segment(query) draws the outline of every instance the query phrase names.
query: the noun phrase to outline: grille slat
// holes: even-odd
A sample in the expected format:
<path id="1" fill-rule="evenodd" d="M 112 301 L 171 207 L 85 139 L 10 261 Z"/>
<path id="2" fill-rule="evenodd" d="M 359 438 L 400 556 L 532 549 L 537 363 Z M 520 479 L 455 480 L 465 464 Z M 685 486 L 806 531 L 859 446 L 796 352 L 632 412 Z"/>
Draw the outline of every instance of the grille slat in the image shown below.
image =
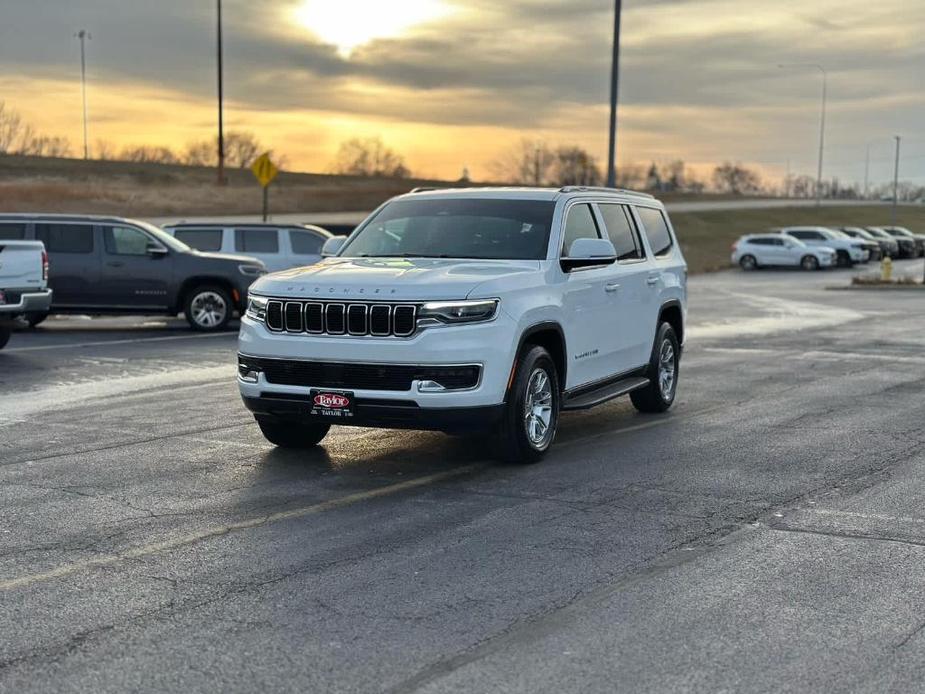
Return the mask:
<path id="1" fill-rule="evenodd" d="M 321 301 L 287 301 L 274 299 L 267 302 L 267 329 L 277 332 L 385 337 L 408 337 L 416 333 L 417 306 L 413 304 L 392 304 L 381 302 L 346 303 Z"/>

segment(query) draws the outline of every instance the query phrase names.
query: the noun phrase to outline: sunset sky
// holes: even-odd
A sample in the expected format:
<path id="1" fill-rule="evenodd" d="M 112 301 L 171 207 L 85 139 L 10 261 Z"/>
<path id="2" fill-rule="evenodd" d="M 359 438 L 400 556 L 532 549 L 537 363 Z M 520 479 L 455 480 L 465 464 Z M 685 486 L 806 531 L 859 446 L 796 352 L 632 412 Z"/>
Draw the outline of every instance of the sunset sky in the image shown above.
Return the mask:
<path id="1" fill-rule="evenodd" d="M 285 153 L 293 170 L 328 170 L 340 141 L 354 136 L 379 136 L 404 156 L 415 175 L 457 177 L 465 165 L 476 179 L 489 176 L 489 163 L 522 137 L 539 138 L 551 145 L 576 143 L 606 161 L 610 38 L 613 3 L 609 0 L 542 2 L 535 0 L 225 0 L 226 127 L 253 131 L 265 145 Z M 821 76 L 813 70 L 779 69 L 778 63 L 822 63 L 829 71 L 829 117 L 826 173 L 850 182 L 863 180 L 865 148 L 871 146 L 871 180 L 877 184 L 892 177 L 893 134 L 904 136 L 901 178 L 925 185 L 925 1 L 900 0 L 624 0 L 619 155 L 620 162 L 665 162 L 678 158 L 702 168 L 727 158 L 760 167 L 768 176 L 783 175 L 789 158 L 793 173 L 815 174 Z M 203 0 L 0 0 L 0 98 L 46 134 L 68 136 L 77 152 L 81 143 L 78 29 L 89 29 L 88 59 L 91 144 L 100 138 L 115 145 L 164 144 L 180 149 L 188 142 L 212 136 L 215 126 L 215 1 Z"/>

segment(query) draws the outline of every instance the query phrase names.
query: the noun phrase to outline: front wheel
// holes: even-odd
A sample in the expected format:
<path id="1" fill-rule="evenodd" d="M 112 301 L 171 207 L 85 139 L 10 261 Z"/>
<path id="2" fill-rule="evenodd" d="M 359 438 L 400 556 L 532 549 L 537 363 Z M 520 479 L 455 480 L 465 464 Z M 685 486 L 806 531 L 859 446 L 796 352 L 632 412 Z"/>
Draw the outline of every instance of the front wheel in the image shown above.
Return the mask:
<path id="1" fill-rule="evenodd" d="M 311 448 L 319 444 L 329 431 L 331 425 L 281 421 L 263 418 L 258 418 L 256 421 L 264 436 L 268 441 L 279 447 L 304 449 Z"/>
<path id="2" fill-rule="evenodd" d="M 188 293 L 184 307 L 184 314 L 190 326 L 195 330 L 203 332 L 213 332 L 223 330 L 232 317 L 232 301 L 227 291 L 220 286 L 204 285 L 195 288 Z"/>
<path id="3" fill-rule="evenodd" d="M 801 260 L 800 264 L 803 269 L 809 271 L 819 270 L 819 263 L 818 259 L 814 256 L 810 255 L 805 255 Z"/>
<path id="4" fill-rule="evenodd" d="M 638 411 L 649 413 L 659 413 L 668 410 L 673 403 L 677 390 L 680 361 L 680 346 L 675 331 L 669 323 L 663 322 L 659 326 L 648 366 L 645 374 L 649 381 L 649 386 L 630 392 L 631 401 Z"/>
<path id="5" fill-rule="evenodd" d="M 540 346 L 531 346 L 519 357 L 513 382 L 509 392 L 501 423 L 496 433 L 497 452 L 500 459 L 510 462 L 523 463 L 537 462 L 546 454 L 554 439 L 557 427 L 560 403 L 560 394 L 558 376 L 554 361 L 547 350 Z"/>
<path id="6" fill-rule="evenodd" d="M 0 350 L 8 343 L 12 333 L 11 329 L 7 326 L 0 325 Z"/>

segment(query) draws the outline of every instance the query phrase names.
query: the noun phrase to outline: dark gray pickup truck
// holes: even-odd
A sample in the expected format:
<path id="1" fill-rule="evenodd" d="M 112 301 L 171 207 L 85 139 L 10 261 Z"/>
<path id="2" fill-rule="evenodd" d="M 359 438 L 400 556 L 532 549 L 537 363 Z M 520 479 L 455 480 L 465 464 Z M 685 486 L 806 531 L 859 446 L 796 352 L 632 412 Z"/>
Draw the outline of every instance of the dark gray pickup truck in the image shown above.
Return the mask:
<path id="1" fill-rule="evenodd" d="M 247 256 L 205 253 L 194 250 L 152 225 L 139 221 L 115 217 L 23 214 L 0 214 L 0 239 L 39 240 L 44 242 L 50 264 L 49 285 L 54 292 L 50 313 L 131 314 L 184 314 L 193 330 L 212 331 L 223 329 L 236 311 L 244 312 L 248 286 L 267 269 L 261 261 Z M 32 313 L 26 316 L 31 325 L 38 325 L 48 313 Z"/>

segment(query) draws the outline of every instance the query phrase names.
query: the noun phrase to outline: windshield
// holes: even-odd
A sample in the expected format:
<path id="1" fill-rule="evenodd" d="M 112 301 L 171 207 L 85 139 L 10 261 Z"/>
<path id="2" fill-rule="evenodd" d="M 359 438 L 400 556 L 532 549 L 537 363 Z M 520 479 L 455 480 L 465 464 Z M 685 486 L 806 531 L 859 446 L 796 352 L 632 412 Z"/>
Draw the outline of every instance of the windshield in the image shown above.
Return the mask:
<path id="1" fill-rule="evenodd" d="M 155 237 L 159 241 L 173 250 L 178 251 L 193 251 L 191 247 L 169 235 L 160 228 L 149 223 L 137 220 L 131 220 L 132 224 L 140 227 Z"/>
<path id="2" fill-rule="evenodd" d="M 546 258 L 551 225 L 555 203 L 551 201 L 494 199 L 402 199 L 387 204 L 348 241 L 339 257 L 416 257 L 541 260 Z"/>

